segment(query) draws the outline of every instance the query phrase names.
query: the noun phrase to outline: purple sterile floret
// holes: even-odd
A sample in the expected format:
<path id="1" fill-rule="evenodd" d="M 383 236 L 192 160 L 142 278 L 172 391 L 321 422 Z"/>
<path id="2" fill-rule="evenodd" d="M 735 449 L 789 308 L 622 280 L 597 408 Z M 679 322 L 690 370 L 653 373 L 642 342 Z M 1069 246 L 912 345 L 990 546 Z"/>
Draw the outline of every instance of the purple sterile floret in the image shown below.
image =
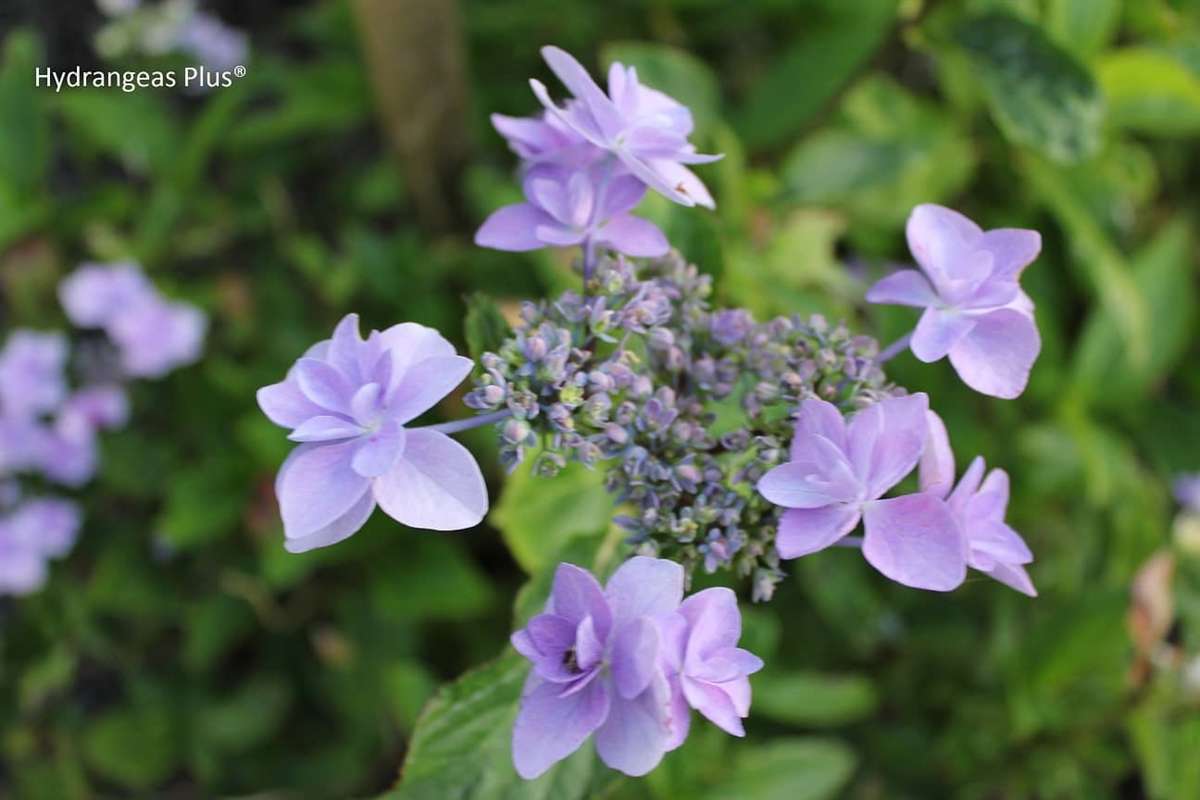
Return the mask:
<path id="1" fill-rule="evenodd" d="M 960 213 L 934 204 L 917 205 L 909 217 L 906 230 L 909 246 L 922 271 L 901 270 L 880 280 L 866 293 L 869 302 L 914 306 L 925 309 L 911 338 L 910 347 L 916 358 L 929 363 L 947 357 L 966 385 L 984 394 L 1009 399 L 1022 394 L 1041 346 L 1031 299 L 1019 288 L 1020 273 L 1038 256 L 1042 242 L 1036 230 L 1000 229 L 985 231 Z"/>
<path id="2" fill-rule="evenodd" d="M 995 468 L 984 477 L 986 463 L 980 455 L 973 460 L 957 485 L 953 486 L 955 465 L 945 426 L 932 410 L 929 414 L 929 436 L 919 470 L 921 490 L 944 499 L 967 543 L 967 565 L 1029 596 L 1036 597 L 1037 592 L 1024 566 L 1033 561 L 1033 555 L 1021 536 L 1004 522 L 1009 495 L 1009 477 L 1003 469 Z"/>
<path id="3" fill-rule="evenodd" d="M 0 594 L 26 594 L 36 591 L 44 584 L 47 575 L 46 560 L 65 556 L 74 545 L 81 522 L 81 513 L 74 502 L 55 498 L 34 498 L 24 502 L 0 519 Z"/>
<path id="4" fill-rule="evenodd" d="M 22 420 L 55 410 L 65 397 L 67 390 L 64 369 L 68 353 L 66 338 L 60 333 L 18 329 L 11 333 L 0 353 L 0 415 Z"/>
<path id="5" fill-rule="evenodd" d="M 686 165 L 713 162 L 722 156 L 699 154 L 688 140 L 693 128 L 692 115 L 687 108 L 665 94 L 640 84 L 635 69 L 615 62 L 610 66 L 607 93 L 601 89 L 577 60 L 559 48 L 548 46 L 540 51 L 550 68 L 574 96 L 574 100 L 561 107 L 555 104 L 544 85 L 535 79 L 530 82 L 535 94 L 550 113 L 591 144 L 615 156 L 623 167 L 647 185 L 675 202 L 688 206 L 700 205 L 712 208 L 716 205 L 706 187 Z"/>
<path id="6" fill-rule="evenodd" d="M 545 610 L 512 636 L 513 647 L 533 663 L 513 732 L 513 761 L 519 775 L 532 780 L 579 748 L 594 733 L 597 752 L 606 765 L 630 775 L 644 775 L 655 767 L 666 752 L 680 745 L 688 733 L 690 705 L 731 733 L 742 735 L 741 719 L 749 713 L 750 689 L 745 676 L 761 668 L 761 660 L 735 646 L 740 635 L 740 616 L 733 593 L 727 589 L 710 589 L 682 602 L 684 571 L 677 562 L 640 556 L 623 563 L 603 589 L 589 572 L 570 564 L 559 565 Z"/>
<path id="7" fill-rule="evenodd" d="M 1178 503 L 1186 509 L 1194 513 L 1200 513 L 1200 473 L 1178 475 L 1173 483 L 1173 493 Z"/>
<path id="8" fill-rule="evenodd" d="M 503 207 L 492 213 L 476 233 L 475 240 L 478 245 L 509 251 L 527 251 L 549 246 L 603 246 L 630 256 L 651 257 L 664 255 L 670 247 L 663 233 L 653 224 L 628 213 L 645 195 L 645 185 L 630 174 L 612 175 L 609 167 L 597 165 L 577 170 L 548 166 L 533 167 L 524 176 L 524 189 L 527 202 Z"/>
<path id="9" fill-rule="evenodd" d="M 157 293 L 154 287 L 137 265 L 129 263 L 99 264 L 89 263 L 81 266 L 61 281 L 58 287 L 59 300 L 71 322 L 82 328 L 105 328 L 118 313 L 143 302 Z"/>
<path id="10" fill-rule="evenodd" d="M 769 470 L 757 483 L 758 491 L 769 501 L 786 509 L 781 516 L 775 545 L 781 558 L 795 558 L 827 548 L 851 532 L 862 519 L 864 526 L 863 554 L 869 563 L 890 579 L 915 588 L 944 591 L 956 588 L 965 579 L 966 555 L 963 538 L 945 502 L 927 493 L 880 499 L 915 468 L 922 454 L 927 431 L 928 397 L 920 393 L 909 396 L 884 399 L 856 413 L 848 425 L 836 407 L 819 399 L 804 400 L 798 413 L 788 462 Z"/>
<path id="11" fill-rule="evenodd" d="M 288 551 L 298 552 L 339 542 L 359 530 L 378 504 L 391 517 L 411 527 L 439 530 L 458 530 L 479 524 L 488 508 L 487 492 L 480 469 L 468 451 L 445 434 L 428 428 L 405 428 L 406 424 L 435 405 L 466 377 L 474 365 L 433 329 L 413 323 L 401 323 L 381 332 L 373 330 L 365 340 L 360 336 L 357 314 L 349 314 L 338 325 L 331 339 L 315 344 L 290 370 L 284 381 L 258 390 L 258 404 L 274 423 L 293 430 L 288 438 L 300 444 L 283 463 L 276 482 Z"/>

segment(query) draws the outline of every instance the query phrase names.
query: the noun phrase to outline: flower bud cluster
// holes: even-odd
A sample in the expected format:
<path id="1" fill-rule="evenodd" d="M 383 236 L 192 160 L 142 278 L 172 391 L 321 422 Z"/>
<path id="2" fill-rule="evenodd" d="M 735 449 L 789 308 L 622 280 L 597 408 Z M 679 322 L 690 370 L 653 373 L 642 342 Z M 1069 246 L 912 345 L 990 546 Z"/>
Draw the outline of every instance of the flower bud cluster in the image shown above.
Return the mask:
<path id="1" fill-rule="evenodd" d="M 481 356 L 482 371 L 465 402 L 482 413 L 508 409 L 511 416 L 497 424 L 502 462 L 510 469 L 532 454 L 534 473 L 550 477 L 572 461 L 606 469 L 605 485 L 622 506 L 616 519 L 639 554 L 677 560 L 687 571 L 729 569 L 752 579 L 755 599 L 768 599 L 781 575 L 774 540 L 779 510 L 753 490 L 757 479 L 786 458 L 793 411 L 805 397 L 822 397 L 850 411 L 892 392 L 875 362 L 876 341 L 852 335 L 842 326 L 831 326 L 821 318 L 781 317 L 759 324 L 743 309 L 713 310 L 709 305 L 712 281 L 674 252 L 663 258 L 635 264 L 619 255 L 600 259 L 583 295 L 568 291 L 553 302 L 525 303 L 518 326 L 497 352 Z"/>

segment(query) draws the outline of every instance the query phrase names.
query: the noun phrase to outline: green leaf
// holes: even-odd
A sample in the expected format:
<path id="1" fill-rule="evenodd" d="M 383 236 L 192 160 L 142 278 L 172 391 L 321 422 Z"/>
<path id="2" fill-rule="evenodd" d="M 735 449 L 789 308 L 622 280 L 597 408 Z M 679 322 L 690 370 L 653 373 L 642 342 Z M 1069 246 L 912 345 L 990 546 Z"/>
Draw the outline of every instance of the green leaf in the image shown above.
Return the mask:
<path id="1" fill-rule="evenodd" d="M 3 65 L 0 69 L 0 184 L 15 194 L 32 194 L 38 187 L 44 174 L 49 154 L 50 139 L 42 98 L 50 89 L 36 87 L 34 77 L 36 67 L 44 63 L 39 41 L 27 31 L 15 31 L 4 40 Z"/>
<path id="2" fill-rule="evenodd" d="M 1135 358 L 1129 343 L 1109 309 L 1099 308 L 1090 315 L 1080 338 L 1074 362 L 1074 382 L 1086 398 L 1106 407 L 1131 406 L 1141 401 L 1157 382 L 1166 377 L 1184 355 L 1193 338 L 1197 301 L 1192 265 L 1194 241 L 1187 222 L 1178 217 L 1161 230 L 1131 262 L 1133 281 L 1140 296 L 1144 298 L 1152 324 L 1148 326 L 1147 354 L 1145 358 Z M 1121 391 L 1112 391 L 1113 386 L 1119 386 Z"/>
<path id="3" fill-rule="evenodd" d="M 534 459 L 530 453 L 522 465 L 510 475 L 504 486 L 500 499 L 491 512 L 489 522 L 499 530 L 517 562 L 531 575 L 546 567 L 562 547 L 571 539 L 582 536 L 601 535 L 608 527 L 612 511 L 612 500 L 603 487 L 603 471 L 572 463 L 551 480 L 532 475 L 531 466 Z"/>
<path id="4" fill-rule="evenodd" d="M 1050 0 L 1046 12 L 1045 27 L 1050 36 L 1060 45 L 1085 60 L 1102 50 L 1112 38 L 1118 27 L 1120 20 L 1121 0 Z"/>
<path id="5" fill-rule="evenodd" d="M 511 733 L 521 689 L 529 669 L 528 662 L 510 650 L 496 660 L 470 672 L 438 691 L 417 722 L 402 771 L 401 783 L 385 797 L 402 800 L 568 800 L 585 798 L 595 759 L 590 747 L 584 747 L 534 781 L 525 781 L 516 774 L 511 761 Z"/>
<path id="6" fill-rule="evenodd" d="M 866 677 L 851 675 L 829 675 L 813 672 L 777 672 L 769 669 L 753 677 L 754 711 L 757 715 L 796 725 L 807 726 L 836 726 L 861 719 L 871 714 L 877 705 L 878 699 L 873 683 Z"/>
<path id="7" fill-rule="evenodd" d="M 901 228 L 910 209 L 919 202 L 940 202 L 959 192 L 973 173 L 975 158 L 972 145 L 954 119 L 932 104 L 920 100 L 888 78 L 877 74 L 861 82 L 844 98 L 837 121 L 806 139 L 792 151 L 785 162 L 782 176 L 788 198 L 800 203 L 830 206 L 848 211 L 854 222 L 866 223 L 890 233 Z"/>
<path id="8" fill-rule="evenodd" d="M 1098 79 L 1109 104 L 1109 118 L 1114 126 L 1146 134 L 1168 136 L 1189 136 L 1200 133 L 1200 77 L 1168 53 L 1141 47 L 1131 47 L 1105 54 L 1097 66 Z"/>
<path id="9" fill-rule="evenodd" d="M 244 479 L 229 461 L 213 458 L 195 466 L 175 471 L 169 484 L 165 508 L 159 520 L 158 528 L 165 540 L 181 550 L 195 549 L 230 534 L 240 518 L 248 493 Z"/>
<path id="10" fill-rule="evenodd" d="M 147 790 L 168 778 L 178 764 L 179 752 L 176 729 L 165 704 L 117 709 L 103 714 L 87 727 L 83 741 L 84 755 L 89 765 L 98 773 L 107 779 L 134 790 Z"/>
<path id="11" fill-rule="evenodd" d="M 128 170 L 141 174 L 152 173 L 161 174 L 175 166 L 181 139 L 178 125 L 159 95 L 149 92 L 126 93 L 107 89 L 73 89 L 55 97 L 56 107 L 75 136 L 73 140 L 100 154 L 117 160 Z"/>
<path id="12" fill-rule="evenodd" d="M 703 795 L 703 800 L 821 800 L 836 797 L 854 772 L 855 758 L 851 750 L 839 741 L 819 738 L 784 738 L 756 744 L 740 743 L 735 752 L 734 767 L 729 775 Z"/>
<path id="13" fill-rule="evenodd" d="M 819 2 L 806 18 L 803 32 L 764 75 L 755 80 L 744 104 L 735 118 L 736 127 L 750 149 L 778 145 L 802 129 L 849 80 L 880 46 L 895 20 L 896 0 L 861 0 L 855 3 Z"/>
<path id="14" fill-rule="evenodd" d="M 1072 56 L 1049 40 L 1037 27 L 1006 13 L 994 12 L 967 18 L 957 29 L 956 38 L 978 71 L 992 115 L 1000 129 L 1011 142 L 1034 148 L 1056 162 L 1075 163 L 1096 153 L 1100 145 L 1104 109 L 1101 95 L 1089 71 Z"/>
<path id="15" fill-rule="evenodd" d="M 670 95 L 691 110 L 695 124 L 697 137 L 705 138 L 712 132 L 720 114 L 720 91 L 717 79 L 707 64 L 689 53 L 668 45 L 646 42 L 615 42 L 602 47 L 601 60 L 607 66 L 616 61 L 636 68 L 640 83 Z"/>
<path id="16" fill-rule="evenodd" d="M 291 685 L 280 675 L 259 674 L 253 677 L 226 697 L 207 700 L 197 713 L 193 721 L 197 746 L 224 754 L 231 754 L 244 752 L 267 740 L 276 732 L 286 716 L 291 700 Z"/>
<path id="17" fill-rule="evenodd" d="M 509 334 L 510 328 L 494 299 L 484 293 L 476 292 L 468 297 L 466 301 L 467 308 L 464 323 L 464 333 L 470 355 L 477 362 L 484 352 L 498 352 L 505 339 Z"/>

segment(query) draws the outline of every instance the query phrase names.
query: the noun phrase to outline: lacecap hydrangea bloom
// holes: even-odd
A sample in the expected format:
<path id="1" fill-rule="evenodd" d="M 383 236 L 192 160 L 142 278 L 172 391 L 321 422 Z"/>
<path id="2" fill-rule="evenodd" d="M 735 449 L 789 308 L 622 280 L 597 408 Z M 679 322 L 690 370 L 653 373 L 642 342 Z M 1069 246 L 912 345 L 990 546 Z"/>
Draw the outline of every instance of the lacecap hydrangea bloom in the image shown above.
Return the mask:
<path id="1" fill-rule="evenodd" d="M 906 228 L 909 247 L 922 271 L 901 270 L 880 280 L 866 293 L 869 302 L 906 305 L 925 309 L 910 340 L 910 349 L 920 361 L 931 362 L 947 357 L 964 382 L 978 392 L 1002 398 L 1014 398 L 1023 392 L 1042 343 L 1034 320 L 1034 303 L 1019 287 L 1020 274 L 1039 254 L 1042 239 L 1036 231 L 1021 229 L 1000 229 L 985 231 L 962 214 L 942 206 L 926 204 L 913 209 Z"/>
<path id="2" fill-rule="evenodd" d="M 276 483 L 288 551 L 299 552 L 340 542 L 360 529 L 378 504 L 390 517 L 413 528 L 457 531 L 480 523 L 488 507 L 487 489 L 476 461 L 464 447 L 437 429 L 405 426 L 450 393 L 472 370 L 471 360 L 457 355 L 454 346 L 431 328 L 407 322 L 361 337 L 357 314 L 344 317 L 330 339 L 315 344 L 289 371 L 286 380 L 258 390 L 258 403 L 270 420 L 292 431 L 288 438 L 299 443 L 280 468 Z"/>
<path id="3" fill-rule="evenodd" d="M 762 668 L 761 660 L 736 646 L 740 633 L 740 615 L 731 591 L 713 588 L 684 600 L 684 571 L 677 562 L 637 556 L 622 564 L 603 588 L 588 571 L 567 563 L 559 565 L 545 609 L 511 637 L 514 648 L 533 663 L 532 671 L 524 689 L 512 739 L 513 764 L 522 778 L 533 779 L 579 748 L 594 733 L 597 754 L 608 766 L 633 776 L 649 773 L 669 750 L 681 745 L 687 735 L 692 707 L 732 734 L 743 735 L 741 719 L 748 714 L 750 702 L 748 675 Z"/>

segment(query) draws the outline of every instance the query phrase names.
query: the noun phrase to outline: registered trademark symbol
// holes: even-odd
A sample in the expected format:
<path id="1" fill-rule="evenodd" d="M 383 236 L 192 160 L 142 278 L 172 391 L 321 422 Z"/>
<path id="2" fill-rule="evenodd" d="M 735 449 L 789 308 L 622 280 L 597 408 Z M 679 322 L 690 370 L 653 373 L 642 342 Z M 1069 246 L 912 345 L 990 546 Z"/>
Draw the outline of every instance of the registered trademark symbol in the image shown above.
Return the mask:
<path id="1" fill-rule="evenodd" d="M 246 67 L 242 65 L 238 65 L 234 67 L 233 71 L 234 77 L 241 78 L 245 76 L 247 72 Z"/>

